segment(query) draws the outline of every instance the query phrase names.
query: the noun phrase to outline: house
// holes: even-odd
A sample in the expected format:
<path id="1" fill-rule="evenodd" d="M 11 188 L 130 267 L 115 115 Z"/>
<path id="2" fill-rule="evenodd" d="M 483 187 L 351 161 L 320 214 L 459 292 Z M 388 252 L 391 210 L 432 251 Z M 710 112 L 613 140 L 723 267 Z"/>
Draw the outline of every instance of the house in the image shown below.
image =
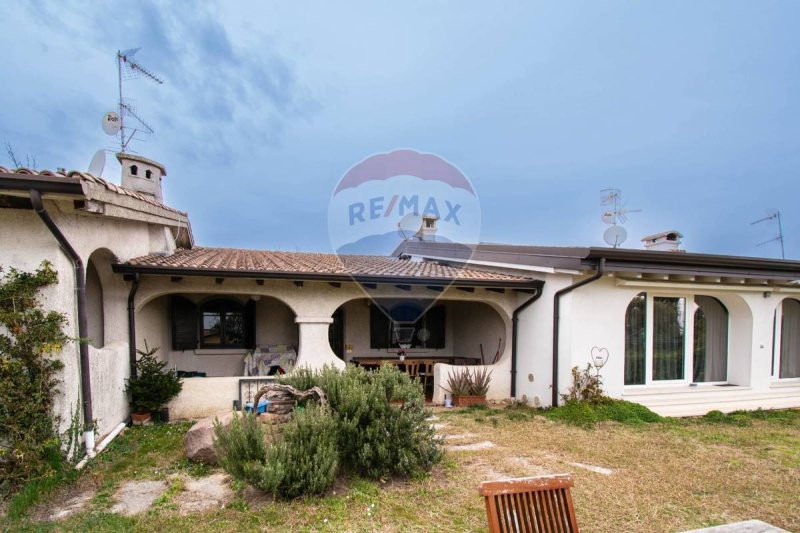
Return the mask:
<path id="1" fill-rule="evenodd" d="M 709 411 L 800 406 L 800 286 L 800 262 L 678 252 L 680 232 L 672 231 L 647 237 L 649 249 L 565 248 L 436 242 L 433 219 L 389 257 L 196 247 L 187 214 L 163 204 L 164 165 L 126 152 L 117 156 L 123 168 L 120 186 L 86 173 L 0 169 L 0 266 L 31 270 L 48 258 L 59 272 L 59 284 L 44 291 L 44 304 L 69 316 L 72 335 L 91 340 L 61 352 L 65 364 L 60 415 L 65 422 L 79 401 L 87 425 L 96 420 L 99 436 L 106 435 L 130 414 L 124 387 L 139 348 L 159 347 L 158 355 L 185 377 L 182 394 L 169 405 L 173 417 L 198 417 L 241 405 L 270 374 L 302 366 L 342 365 L 364 358 L 395 358 L 399 351 L 435 361 L 431 400 L 442 403 L 447 376 L 456 365 L 489 366 L 492 372 L 490 399 L 516 398 L 538 406 L 553 405 L 570 385 L 570 369 L 600 357 L 605 390 L 611 395 L 645 404 L 663 414 L 692 415 Z M 85 437 L 90 450 L 96 436 L 89 430 Z"/>

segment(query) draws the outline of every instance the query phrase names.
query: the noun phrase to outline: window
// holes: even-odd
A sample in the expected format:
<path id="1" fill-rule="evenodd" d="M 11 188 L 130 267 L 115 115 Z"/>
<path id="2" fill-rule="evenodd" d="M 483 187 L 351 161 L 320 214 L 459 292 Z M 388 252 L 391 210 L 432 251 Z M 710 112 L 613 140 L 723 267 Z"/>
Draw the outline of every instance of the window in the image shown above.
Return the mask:
<path id="1" fill-rule="evenodd" d="M 684 379 L 685 342 L 685 298 L 655 297 L 653 301 L 653 373 L 652 377 L 653 381 L 676 380 Z"/>
<path id="2" fill-rule="evenodd" d="M 137 176 L 138 174 L 138 169 L 137 165 L 131 165 L 130 170 L 131 175 L 133 176 Z"/>
<path id="3" fill-rule="evenodd" d="M 728 312 L 724 305 L 716 298 L 705 296 L 696 296 L 694 300 L 697 306 L 694 316 L 694 359 L 693 382 L 723 382 L 727 380 L 728 326 Z"/>
<path id="4" fill-rule="evenodd" d="M 152 177 L 152 171 L 148 169 L 148 170 L 145 171 L 145 175 L 146 179 L 151 179 Z"/>
<path id="5" fill-rule="evenodd" d="M 395 349 L 400 347 L 396 341 L 395 326 L 413 328 L 413 333 L 411 339 L 411 348 L 432 349 L 441 349 L 445 347 L 445 305 L 438 305 L 430 308 L 421 315 L 418 306 L 414 303 L 408 303 L 394 306 L 388 309 L 389 317 L 380 305 L 370 304 L 370 349 Z"/>
<path id="6" fill-rule="evenodd" d="M 627 309 L 625 319 L 625 385 L 645 384 L 646 331 L 646 293 L 639 293 L 630 303 Z"/>
<path id="7" fill-rule="evenodd" d="M 778 375 L 780 379 L 789 378 L 800 378 L 800 301 L 793 299 L 784 299 L 781 303 L 781 320 L 779 368 Z"/>
<path id="8" fill-rule="evenodd" d="M 646 293 L 640 293 L 632 299 L 627 308 L 625 318 L 625 352 L 624 385 L 642 385 L 658 382 L 723 382 L 727 380 L 728 338 L 728 311 L 718 299 L 706 296 L 657 296 L 648 298 Z"/>
<path id="9" fill-rule="evenodd" d="M 243 348 L 245 344 L 244 311 L 244 306 L 237 302 L 230 300 L 213 300 L 203 304 L 200 309 L 201 323 L 201 348 L 213 347 Z"/>
<path id="10" fill-rule="evenodd" d="M 170 297 L 172 344 L 172 350 L 193 350 L 199 348 L 254 348 L 256 343 L 255 334 L 255 316 L 256 302 L 250 299 L 246 305 L 232 299 L 213 299 L 205 302 L 198 307 L 193 301 L 181 296 L 175 295 Z"/>

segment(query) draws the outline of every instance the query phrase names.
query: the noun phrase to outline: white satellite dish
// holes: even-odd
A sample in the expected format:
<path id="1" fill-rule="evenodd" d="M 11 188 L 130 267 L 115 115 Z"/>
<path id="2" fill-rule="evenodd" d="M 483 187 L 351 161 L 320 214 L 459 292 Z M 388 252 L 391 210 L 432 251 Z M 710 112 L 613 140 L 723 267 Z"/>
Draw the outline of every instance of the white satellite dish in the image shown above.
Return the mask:
<path id="1" fill-rule="evenodd" d="M 612 211 L 606 211 L 601 215 L 601 219 L 605 224 L 612 225 L 616 223 L 616 214 Z"/>
<path id="2" fill-rule="evenodd" d="M 104 169 L 106 157 L 105 150 L 101 149 L 96 152 L 93 157 L 88 168 L 88 174 L 96 177 L 100 177 Z"/>
<path id="3" fill-rule="evenodd" d="M 113 112 L 108 112 L 103 115 L 101 123 L 103 131 L 108 135 L 114 136 L 120 131 L 121 127 L 121 121 L 120 117 L 117 113 Z"/>
<path id="4" fill-rule="evenodd" d="M 422 226 L 422 217 L 415 213 L 409 213 L 402 218 L 398 223 L 398 231 L 403 238 L 407 239 L 417 234 Z"/>
<path id="5" fill-rule="evenodd" d="M 626 240 L 627 236 L 627 231 L 621 226 L 610 226 L 604 233 L 604 241 L 610 246 L 615 247 L 619 246 Z"/>

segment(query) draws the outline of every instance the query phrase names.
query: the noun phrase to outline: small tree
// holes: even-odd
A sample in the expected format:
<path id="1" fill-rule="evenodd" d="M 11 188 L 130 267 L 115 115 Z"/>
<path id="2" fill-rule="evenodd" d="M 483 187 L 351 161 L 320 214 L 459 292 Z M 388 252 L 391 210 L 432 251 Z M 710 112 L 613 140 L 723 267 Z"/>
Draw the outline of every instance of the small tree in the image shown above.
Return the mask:
<path id="1" fill-rule="evenodd" d="M 178 395 L 182 389 L 182 381 L 174 370 L 166 369 L 167 361 L 159 361 L 155 355 L 160 347 L 148 348 L 145 340 L 145 350 L 137 350 L 139 357 L 135 366 L 137 375 L 129 379 L 126 386 L 126 392 L 131 394 L 131 402 L 134 412 L 153 412 L 161 410 L 167 403 Z"/>
<path id="2" fill-rule="evenodd" d="M 39 291 L 58 282 L 58 275 L 49 262 L 44 261 L 34 273 L 24 272 L 12 268 L 0 281 L 0 494 L 33 477 L 45 475 L 61 467 L 69 450 L 63 452 L 58 430 L 59 421 L 54 415 L 54 403 L 60 381 L 59 373 L 64 364 L 55 357 L 69 340 L 63 329 L 67 319 L 62 313 L 44 310 L 37 298 Z"/>

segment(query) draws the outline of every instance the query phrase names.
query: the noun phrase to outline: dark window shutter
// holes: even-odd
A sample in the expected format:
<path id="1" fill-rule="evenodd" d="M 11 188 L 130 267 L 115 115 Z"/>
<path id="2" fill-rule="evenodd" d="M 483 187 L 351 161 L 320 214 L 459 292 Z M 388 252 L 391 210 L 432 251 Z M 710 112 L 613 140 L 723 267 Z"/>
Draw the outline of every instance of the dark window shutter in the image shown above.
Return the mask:
<path id="1" fill-rule="evenodd" d="M 384 349 L 390 347 L 390 340 L 389 335 L 390 323 L 388 318 L 382 310 L 376 304 L 370 304 L 370 349 Z"/>
<path id="2" fill-rule="evenodd" d="M 248 300 L 245 306 L 244 317 L 244 329 L 245 347 L 253 350 L 256 346 L 256 302 L 253 300 Z"/>
<path id="3" fill-rule="evenodd" d="M 197 348 L 197 329 L 198 325 L 197 306 L 189 299 L 179 296 L 171 296 L 170 301 L 171 314 L 172 346 L 172 350 L 193 350 Z"/>
<path id="4" fill-rule="evenodd" d="M 446 330 L 445 325 L 445 305 L 438 305 L 429 309 L 422 320 L 430 333 L 430 337 L 425 344 L 427 348 L 434 349 L 443 349 L 445 345 Z"/>

